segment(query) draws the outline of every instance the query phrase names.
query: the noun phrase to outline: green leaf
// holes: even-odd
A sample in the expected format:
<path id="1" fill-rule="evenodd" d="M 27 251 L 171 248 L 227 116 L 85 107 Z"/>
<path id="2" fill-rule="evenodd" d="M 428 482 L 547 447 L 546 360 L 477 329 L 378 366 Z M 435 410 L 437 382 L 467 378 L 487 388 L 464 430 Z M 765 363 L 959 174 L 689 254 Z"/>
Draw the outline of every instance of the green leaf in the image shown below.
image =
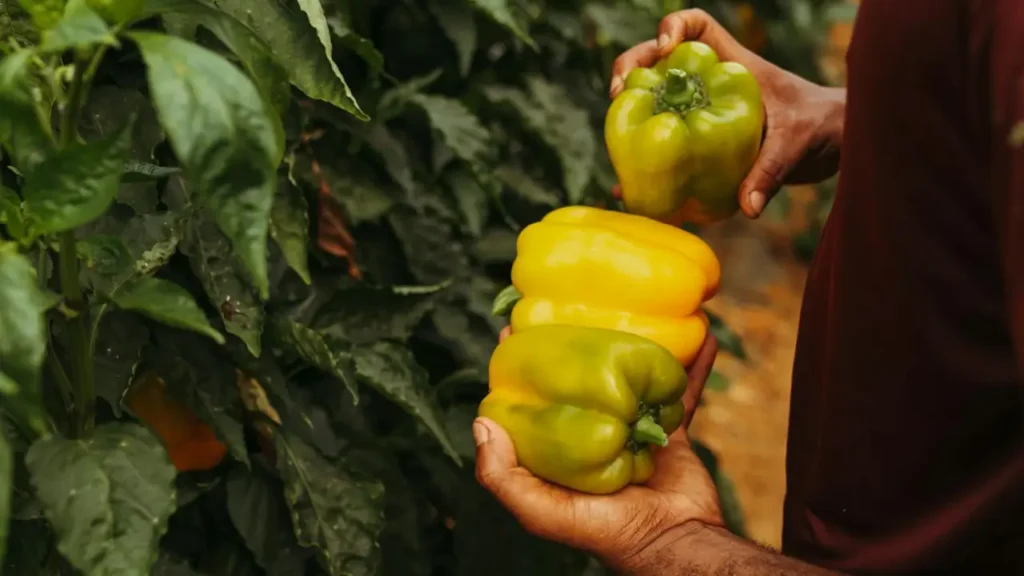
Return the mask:
<path id="1" fill-rule="evenodd" d="M 509 0 L 469 0 L 476 8 L 484 13 L 500 25 L 504 27 L 525 43 L 532 48 L 537 49 L 536 45 L 521 22 L 514 16 Z"/>
<path id="2" fill-rule="evenodd" d="M 200 281 L 207 296 L 218 312 L 224 323 L 226 331 L 242 339 L 251 354 L 258 357 L 261 352 L 261 338 L 265 316 L 262 302 L 246 280 L 227 237 L 214 224 L 206 211 L 200 211 L 189 220 L 185 238 L 182 244 L 182 250 L 188 258 L 193 271 Z"/>
<path id="3" fill-rule="evenodd" d="M 54 233 L 73 229 L 99 218 L 108 208 L 116 196 L 123 165 L 130 151 L 134 118 L 130 118 L 119 130 L 100 140 L 86 144 L 74 144 L 56 152 L 44 160 L 28 174 L 24 191 L 27 212 L 32 216 L 40 233 Z"/>
<path id="4" fill-rule="evenodd" d="M 741 360 L 747 360 L 748 356 L 741 339 L 740 336 L 727 325 L 725 323 L 722 318 L 706 309 L 703 310 L 709 321 L 709 331 L 717 340 L 719 349 L 728 353 Z"/>
<path id="5" fill-rule="evenodd" d="M 40 30 L 48 30 L 57 24 L 60 20 L 64 12 L 66 0 L 20 0 L 21 6 L 30 14 L 35 25 Z"/>
<path id="6" fill-rule="evenodd" d="M 468 3 L 463 0 L 430 0 L 427 7 L 437 20 L 438 24 L 455 47 L 458 58 L 458 66 L 460 74 L 464 77 L 468 75 L 477 45 L 477 32 L 473 12 Z"/>
<path id="7" fill-rule="evenodd" d="M 206 335 L 222 346 L 225 342 L 224 337 L 211 326 L 205 315 L 187 290 L 172 282 L 158 278 L 146 277 L 128 285 L 112 298 L 119 308 L 136 312 L 162 323 Z"/>
<path id="8" fill-rule="evenodd" d="M 21 198 L 14 191 L 0 185 L 0 224 L 3 224 L 10 238 L 20 243 L 25 247 L 31 243 L 35 236 L 29 220 L 23 211 Z"/>
<path id="9" fill-rule="evenodd" d="M 247 281 L 236 255 L 232 252 L 230 243 L 217 227 L 207 210 L 202 210 L 189 218 L 181 250 L 188 258 L 189 263 L 224 324 L 224 329 L 242 339 L 252 355 L 258 357 L 261 351 L 260 336 L 263 331 L 263 303 Z"/>
<path id="10" fill-rule="evenodd" d="M 72 565 L 86 576 L 114 574 L 148 574 L 157 557 L 157 543 L 166 530 L 168 519 L 176 507 L 174 485 L 176 472 L 159 440 L 143 427 L 125 423 L 112 423 L 96 427 L 90 437 L 72 440 L 54 436 L 35 442 L 25 456 L 32 484 L 58 537 L 58 550 Z"/>
<path id="11" fill-rule="evenodd" d="M 274 197 L 270 218 L 270 235 L 280 248 L 285 259 L 291 269 L 295 271 L 307 285 L 312 282 L 309 270 L 307 247 L 309 243 L 309 225 L 308 206 L 302 190 L 290 184 L 287 179 L 281 178 Z"/>
<path id="12" fill-rule="evenodd" d="M 384 59 L 382 54 L 378 51 L 370 40 L 359 35 L 352 30 L 341 14 L 328 14 L 327 23 L 331 32 L 337 37 L 341 45 L 352 51 L 362 59 L 376 72 L 382 72 L 384 68 Z"/>
<path id="13" fill-rule="evenodd" d="M 202 201 L 208 206 L 251 275 L 260 296 L 265 299 L 269 294 L 267 271 L 267 230 L 276 179 L 275 155 L 278 147 L 272 121 L 258 91 L 250 80 L 227 61 L 213 52 L 180 38 L 153 33 L 135 32 L 130 35 L 140 47 L 148 68 L 149 85 L 158 114 L 176 154 L 183 164 Z"/>
<path id="14" fill-rule="evenodd" d="M 462 245 L 454 237 L 452 228 L 434 209 L 422 208 L 418 210 L 406 205 L 399 205 L 388 214 L 388 220 L 401 245 L 410 273 L 417 282 L 425 284 L 437 284 L 454 279 L 458 275 L 465 274 L 470 265 Z"/>
<path id="15" fill-rule="evenodd" d="M 315 548 L 321 561 L 331 576 L 373 576 L 380 560 L 376 541 L 383 527 L 383 487 L 379 482 L 358 477 L 344 459 L 331 463 L 306 444 L 278 433 L 276 437 L 277 466 L 285 486 L 285 496 L 290 509 L 296 536 L 300 545 Z"/>
<path id="16" fill-rule="evenodd" d="M 394 136 L 392 132 L 383 124 L 376 122 L 371 124 L 363 136 L 370 147 L 380 158 L 389 176 L 407 193 L 413 193 L 418 189 L 413 177 L 411 163 L 407 152 L 401 140 Z"/>
<path id="17" fill-rule="evenodd" d="M 86 267 L 83 271 L 85 278 L 84 283 L 95 290 L 116 295 L 122 287 L 136 279 L 155 274 L 176 254 L 183 232 L 174 212 L 135 216 L 122 225 L 116 224 L 109 230 L 110 234 L 86 236 L 79 240 L 78 246 L 86 261 Z"/>
<path id="18" fill-rule="evenodd" d="M 419 94 L 438 80 L 443 73 L 443 68 L 437 68 L 430 73 L 412 78 L 395 86 L 382 94 L 378 102 L 375 116 L 377 123 L 383 123 L 400 113 L 412 97 Z"/>
<path id="19" fill-rule="evenodd" d="M 404 341 L 410 338 L 414 329 L 433 306 L 438 296 L 449 284 L 445 283 L 429 286 L 376 286 L 361 282 L 345 285 L 331 296 L 316 312 L 313 325 L 318 332 L 355 344 L 364 344 L 384 339 Z"/>
<path id="20" fill-rule="evenodd" d="M 14 486 L 14 464 L 12 456 L 13 451 L 2 429 L 0 429 L 0 572 L 6 564 L 5 559 L 9 523 L 11 519 L 11 498 Z"/>
<path id="21" fill-rule="evenodd" d="M 60 52 L 70 49 L 87 49 L 97 45 L 118 46 L 118 41 L 107 25 L 103 18 L 90 8 L 85 0 L 69 0 L 65 8 L 63 16 L 53 28 L 43 33 L 43 40 L 40 50 L 48 52 Z"/>
<path id="22" fill-rule="evenodd" d="M 563 87 L 538 76 L 529 76 L 527 80 L 529 94 L 516 89 L 499 86 L 488 86 L 483 93 L 493 102 L 511 106 L 524 121 L 528 129 L 543 141 L 558 158 L 562 169 L 563 184 L 571 204 L 580 203 L 596 168 L 596 144 L 600 139 L 591 126 L 586 110 L 576 105 L 575 100 Z"/>
<path id="23" fill-rule="evenodd" d="M 455 199 L 455 204 L 463 218 L 463 224 L 471 236 L 478 237 L 482 234 L 490 212 L 490 196 L 488 192 L 472 174 L 470 170 L 461 167 L 449 174 L 446 180 L 447 188 Z"/>
<path id="24" fill-rule="evenodd" d="M 283 348 L 318 369 L 331 375 L 341 381 L 352 394 L 353 403 L 358 403 L 359 396 L 356 378 L 356 369 L 350 345 L 316 331 L 282 316 L 272 318 L 273 333 L 278 344 Z"/>
<path id="25" fill-rule="evenodd" d="M 713 370 L 708 376 L 705 383 L 705 390 L 714 390 L 720 392 L 725 392 L 729 387 L 730 383 L 729 379 L 717 371 Z"/>
<path id="26" fill-rule="evenodd" d="M 40 371 L 46 353 L 47 337 L 45 313 L 55 302 L 54 296 L 41 290 L 38 286 L 36 270 L 28 259 L 18 253 L 16 245 L 9 243 L 0 243 L 0 369 L 0 394 L 23 423 L 27 424 L 36 432 L 42 434 L 47 430 L 45 412 L 42 405 L 42 392 L 40 384 Z"/>
<path id="27" fill-rule="evenodd" d="M 427 115 L 433 129 L 437 131 L 446 145 L 459 157 L 473 165 L 477 164 L 485 160 L 491 150 L 490 134 L 477 117 L 458 100 L 440 96 L 423 94 L 414 94 L 408 100 L 419 106 Z"/>
<path id="28" fill-rule="evenodd" d="M 657 31 L 658 19 L 653 13 L 640 10 L 628 3 L 619 3 L 611 5 L 600 3 L 588 3 L 585 7 L 583 12 L 585 16 L 596 28 L 599 44 L 606 45 L 610 43 L 620 47 L 630 47 L 649 40 L 652 36 L 653 31 Z"/>
<path id="29" fill-rule="evenodd" d="M 302 11 L 295 10 L 289 3 L 272 0 L 199 0 L 202 4 L 213 7 L 233 17 L 252 31 L 254 35 L 266 44 L 280 66 L 286 70 L 292 83 L 309 97 L 326 102 L 345 110 L 361 120 L 365 120 L 369 117 L 360 108 L 344 78 L 331 56 L 329 35 L 325 43 L 320 35 L 327 32 L 322 10 L 312 6 L 302 6 Z"/>
<path id="30" fill-rule="evenodd" d="M 54 144 L 44 112 L 33 96 L 32 61 L 35 55 L 33 51 L 27 49 L 18 51 L 0 60 L 0 144 L 8 150 L 14 161 L 14 165 L 24 173 L 28 173 L 54 149 Z"/>
<path id="31" fill-rule="evenodd" d="M 459 456 L 445 429 L 439 408 L 434 400 L 429 383 L 429 374 L 415 360 L 411 352 L 402 346 L 393 342 L 380 341 L 372 344 L 356 346 L 353 350 L 356 372 L 360 380 L 370 385 L 422 423 L 433 434 L 447 454 L 457 463 L 461 463 Z"/>
<path id="32" fill-rule="evenodd" d="M 495 175 L 500 182 L 519 197 L 531 204 L 553 208 L 557 207 L 562 203 L 557 191 L 547 188 L 545 184 L 537 181 L 524 171 L 516 167 L 508 165 L 504 165 L 495 170 Z"/>
<path id="33" fill-rule="evenodd" d="M 234 466 L 226 478 L 226 506 L 233 525 L 253 555 L 256 563 L 271 575 L 296 575 L 305 573 L 306 552 L 299 548 L 294 533 L 289 510 L 282 495 L 283 487 L 280 480 L 260 466 L 254 466 L 251 472 L 241 466 Z"/>
<path id="34" fill-rule="evenodd" d="M 216 17 L 211 16 L 199 17 L 195 19 L 209 30 L 236 55 L 259 90 L 266 106 L 274 112 L 268 115 L 273 125 L 276 145 L 273 164 L 279 164 L 285 151 L 285 134 L 281 116 L 285 114 L 291 101 L 291 86 L 288 80 L 288 73 L 274 58 L 267 46 L 235 19 L 218 13 Z"/>
<path id="35" fill-rule="evenodd" d="M 495 297 L 491 313 L 494 316 L 508 316 L 517 302 L 522 298 L 522 294 L 518 291 L 514 285 L 510 285 L 505 288 Z"/>

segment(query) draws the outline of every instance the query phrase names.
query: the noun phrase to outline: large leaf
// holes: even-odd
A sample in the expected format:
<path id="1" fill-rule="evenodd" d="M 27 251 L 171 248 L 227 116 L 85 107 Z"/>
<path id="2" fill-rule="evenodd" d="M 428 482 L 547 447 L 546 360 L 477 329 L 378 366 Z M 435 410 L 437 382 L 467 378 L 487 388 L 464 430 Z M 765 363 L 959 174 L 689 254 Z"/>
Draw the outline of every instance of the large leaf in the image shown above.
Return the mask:
<path id="1" fill-rule="evenodd" d="M 250 273 L 260 296 L 265 298 L 270 294 L 266 260 L 268 223 L 275 188 L 278 146 L 272 119 L 258 90 L 246 76 L 222 57 L 211 51 L 177 37 L 136 31 L 132 36 L 140 48 L 148 68 L 149 85 L 156 109 L 176 154 L 184 166 L 202 201 L 211 209 L 217 221 Z"/>
<path id="2" fill-rule="evenodd" d="M 52 52 L 60 52 L 70 49 L 87 49 L 100 44 L 115 46 L 119 43 L 103 19 L 89 7 L 86 0 L 69 0 L 62 17 L 53 28 L 44 32 L 41 50 Z"/>
<path id="3" fill-rule="evenodd" d="M 462 462 L 446 431 L 440 412 L 429 385 L 429 375 L 424 368 L 419 365 L 409 350 L 394 342 L 380 341 L 372 344 L 358 346 L 353 349 L 356 372 L 360 380 L 370 385 L 421 422 L 437 439 L 447 454 L 457 463 Z"/>
<path id="4" fill-rule="evenodd" d="M 440 134 L 444 142 L 459 157 L 474 165 L 485 160 L 491 149 L 490 134 L 477 117 L 459 101 L 440 96 L 423 94 L 416 94 L 410 97 L 410 101 L 420 107 L 427 115 L 433 128 Z"/>
<path id="5" fill-rule="evenodd" d="M 46 353 L 47 337 L 45 313 L 55 302 L 53 295 L 42 291 L 38 286 L 36 270 L 30 261 L 18 253 L 16 245 L 0 243 L 0 396 L 16 410 L 16 415 L 38 433 L 42 433 L 47 429 L 45 412 L 42 405 L 42 391 L 40 385 L 40 370 Z"/>
<path id="6" fill-rule="evenodd" d="M 274 198 L 270 220 L 270 235 L 279 246 L 284 257 L 290 268 L 295 271 L 306 284 L 311 283 L 308 261 L 309 225 L 308 205 L 302 190 L 294 186 L 286 179 L 280 179 Z"/>
<path id="7" fill-rule="evenodd" d="M 48 123 L 40 106 L 33 97 L 32 72 L 32 60 L 35 54 L 30 50 L 22 50 L 4 58 L 0 63 L 0 144 L 8 150 L 14 160 L 14 164 L 24 173 L 28 173 L 53 150 L 54 146 Z"/>
<path id="8" fill-rule="evenodd" d="M 439 25 L 454 46 L 458 55 L 459 71 L 462 76 L 466 76 L 469 72 L 477 45 L 477 32 L 473 12 L 470 5 L 464 0 L 430 0 L 427 7 L 435 17 Z"/>
<path id="9" fill-rule="evenodd" d="M 490 204 L 491 198 L 489 192 L 473 175 L 470 170 L 460 167 L 448 175 L 446 179 L 447 188 L 453 196 L 457 207 L 462 216 L 462 223 L 468 233 L 476 238 L 482 234 L 490 212 Z"/>
<path id="10" fill-rule="evenodd" d="M 164 279 L 147 277 L 130 284 L 112 298 L 119 308 L 134 311 L 167 325 L 194 331 L 209 337 L 219 344 L 224 344 L 225 338 L 211 326 L 206 316 L 196 303 L 190 293 L 179 285 Z"/>
<path id="11" fill-rule="evenodd" d="M 544 142 L 558 158 L 562 168 L 563 184 L 571 203 L 577 203 L 581 201 L 595 169 L 596 142 L 600 140 L 592 128 L 586 111 L 575 104 L 574 98 L 561 86 L 537 76 L 527 78 L 529 93 L 503 86 L 488 86 L 484 92 L 491 101 L 511 106 L 523 120 L 528 128 Z"/>
<path id="12" fill-rule="evenodd" d="M 133 217 L 126 222 L 105 222 L 108 228 L 102 230 L 103 234 L 87 235 L 78 242 L 79 249 L 87 258 L 83 272 L 85 283 L 96 290 L 115 296 L 124 287 L 141 278 L 153 275 L 165 265 L 176 252 L 184 232 L 176 214 L 172 212 L 148 214 Z"/>
<path id="13" fill-rule="evenodd" d="M 25 457 L 32 484 L 58 537 L 58 549 L 69 562 L 86 576 L 105 576 L 111 574 L 148 574 L 157 557 L 157 545 L 167 526 L 168 519 L 176 507 L 174 485 L 175 472 L 160 441 L 145 428 L 134 424 L 114 423 L 97 427 L 88 438 L 73 440 L 52 436 L 34 443 Z"/>
<path id="14" fill-rule="evenodd" d="M 319 557 L 331 576 L 373 576 L 380 560 L 376 541 L 383 527 L 383 487 L 379 482 L 358 477 L 345 460 L 329 462 L 308 445 L 279 433 L 276 436 L 277 464 L 285 489 L 285 496 L 291 512 L 296 537 L 301 545 L 316 548 Z"/>
<path id="15" fill-rule="evenodd" d="M 292 83 L 308 96 L 335 105 L 364 120 L 369 118 L 361 109 L 331 55 L 331 43 L 322 9 L 315 0 L 303 0 L 302 10 L 296 10 L 286 2 L 275 0 L 201 0 L 205 5 L 213 6 L 236 19 L 247 27 L 270 48 L 270 52 L 287 72 Z"/>
<path id="16" fill-rule="evenodd" d="M 86 144 L 75 144 L 46 157 L 28 176 L 24 192 L 27 210 L 33 218 L 38 232 L 49 233 L 65 231 L 84 225 L 101 216 L 111 204 L 117 194 L 122 168 L 131 148 L 133 119 L 129 119 L 119 130 L 100 140 Z"/>
<path id="17" fill-rule="evenodd" d="M 348 22 L 344 19 L 342 14 L 328 14 L 327 21 L 330 31 L 336 36 L 340 44 L 360 57 L 376 72 L 383 72 L 384 62 L 383 56 L 376 48 L 370 40 L 361 36 L 352 30 Z"/>
<path id="18" fill-rule="evenodd" d="M 206 211 L 200 211 L 190 219 L 186 236 L 182 244 L 182 250 L 188 257 L 192 269 L 200 281 L 210 301 L 217 309 L 226 331 L 239 337 L 254 356 L 259 356 L 262 350 L 261 339 L 265 316 L 262 302 L 247 282 L 228 240 L 211 220 Z"/>
<path id="19" fill-rule="evenodd" d="M 365 283 L 349 283 L 338 290 L 316 311 L 314 325 L 318 331 L 355 344 L 369 343 L 383 339 L 406 341 L 419 322 L 435 303 L 437 294 L 448 284 L 428 286 L 376 286 Z"/>
<path id="20" fill-rule="evenodd" d="M 525 27 L 512 11 L 512 7 L 515 3 L 510 0 L 469 0 L 473 5 L 486 14 L 496 22 L 510 31 L 529 46 L 536 48 L 536 45 L 528 33 Z"/>
<path id="21" fill-rule="evenodd" d="M 358 389 L 356 379 L 356 369 L 350 345 L 279 315 L 273 318 L 274 337 L 281 347 L 310 364 L 340 380 L 352 394 L 353 402 L 358 402 Z"/>
<path id="22" fill-rule="evenodd" d="M 290 576 L 304 573 L 307 553 L 298 547 L 288 507 L 282 495 L 283 487 L 280 480 L 260 466 L 254 466 L 251 471 L 236 465 L 226 478 L 227 509 L 233 525 L 253 555 L 256 562 L 271 576 Z"/>
<path id="23" fill-rule="evenodd" d="M 140 317 L 130 313 L 115 310 L 105 313 L 98 323 L 94 354 L 95 376 L 95 383 L 97 395 L 106 400 L 116 415 L 121 416 L 121 399 L 135 377 L 137 368 L 142 360 L 142 349 L 149 342 L 150 332 Z"/>

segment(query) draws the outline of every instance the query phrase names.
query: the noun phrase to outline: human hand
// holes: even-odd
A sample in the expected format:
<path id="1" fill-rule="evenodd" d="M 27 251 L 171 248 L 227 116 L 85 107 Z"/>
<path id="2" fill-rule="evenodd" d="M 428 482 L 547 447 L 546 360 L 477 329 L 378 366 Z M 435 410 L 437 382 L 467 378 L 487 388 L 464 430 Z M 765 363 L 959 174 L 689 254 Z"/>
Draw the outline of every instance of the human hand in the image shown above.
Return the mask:
<path id="1" fill-rule="evenodd" d="M 666 448 L 652 447 L 655 467 L 654 474 L 646 485 L 630 486 L 615 494 L 598 496 L 580 493 L 547 483 L 518 465 L 512 440 L 498 424 L 485 418 L 477 418 L 472 429 L 477 443 L 477 479 L 530 532 L 540 537 L 585 550 L 599 557 L 612 567 L 625 570 L 650 554 L 652 550 L 692 529 L 708 525 L 719 526 L 723 524 L 714 483 L 690 446 L 686 431 L 717 352 L 717 342 L 710 334 L 692 367 L 688 369 L 689 380 L 683 401 L 688 410 L 683 424 L 670 438 Z M 508 337 L 510 330 L 502 330 L 501 339 Z"/>
<path id="2" fill-rule="evenodd" d="M 820 86 L 776 66 L 744 47 L 707 13 L 699 9 L 687 9 L 664 16 L 659 26 L 658 38 L 635 46 L 620 55 L 615 61 L 609 96 L 613 98 L 623 90 L 626 76 L 634 68 L 651 66 L 685 40 L 696 40 L 709 45 L 725 61 L 734 61 L 743 65 L 755 76 L 762 91 L 766 117 L 766 130 L 761 151 L 752 169 L 739 188 L 739 200 L 742 211 L 750 218 L 758 217 L 766 204 L 784 184 L 798 184 L 818 182 L 837 173 L 845 107 L 845 90 Z M 621 190 L 617 185 L 612 194 L 621 198 Z"/>

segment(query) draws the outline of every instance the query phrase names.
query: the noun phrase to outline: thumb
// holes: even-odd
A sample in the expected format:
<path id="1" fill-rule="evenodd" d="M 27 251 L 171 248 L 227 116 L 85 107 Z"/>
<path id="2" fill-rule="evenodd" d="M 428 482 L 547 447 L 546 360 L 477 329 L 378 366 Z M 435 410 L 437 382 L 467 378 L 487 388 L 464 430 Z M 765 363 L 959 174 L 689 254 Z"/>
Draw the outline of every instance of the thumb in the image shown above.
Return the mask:
<path id="1" fill-rule="evenodd" d="M 799 160 L 802 153 L 802 147 L 791 139 L 783 137 L 775 137 L 770 131 L 755 163 L 750 172 L 741 184 L 739 190 L 741 208 L 746 216 L 753 219 L 759 217 L 767 202 L 771 200 L 781 187 L 787 176 Z"/>
<path id="2" fill-rule="evenodd" d="M 516 454 L 511 438 L 497 423 L 486 418 L 477 418 L 473 424 L 473 435 L 477 444 L 476 475 L 478 482 L 494 496 L 501 504 L 512 513 L 525 529 L 538 536 L 549 539 L 564 539 L 566 527 L 564 520 L 573 516 L 566 508 L 572 504 L 561 489 L 546 483 L 518 465 Z"/>

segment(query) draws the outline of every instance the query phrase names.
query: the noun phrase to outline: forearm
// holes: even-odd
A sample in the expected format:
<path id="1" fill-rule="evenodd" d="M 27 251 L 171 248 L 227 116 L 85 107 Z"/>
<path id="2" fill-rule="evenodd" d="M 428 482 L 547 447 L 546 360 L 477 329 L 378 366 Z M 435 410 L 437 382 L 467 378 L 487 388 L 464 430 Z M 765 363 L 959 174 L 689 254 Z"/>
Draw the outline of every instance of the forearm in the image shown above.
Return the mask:
<path id="1" fill-rule="evenodd" d="M 675 576 L 683 574 L 695 576 L 838 576 L 838 573 L 816 567 L 782 555 L 734 536 L 722 528 L 694 524 L 681 527 L 665 535 L 635 556 L 613 564 L 619 573 L 629 576 Z"/>

